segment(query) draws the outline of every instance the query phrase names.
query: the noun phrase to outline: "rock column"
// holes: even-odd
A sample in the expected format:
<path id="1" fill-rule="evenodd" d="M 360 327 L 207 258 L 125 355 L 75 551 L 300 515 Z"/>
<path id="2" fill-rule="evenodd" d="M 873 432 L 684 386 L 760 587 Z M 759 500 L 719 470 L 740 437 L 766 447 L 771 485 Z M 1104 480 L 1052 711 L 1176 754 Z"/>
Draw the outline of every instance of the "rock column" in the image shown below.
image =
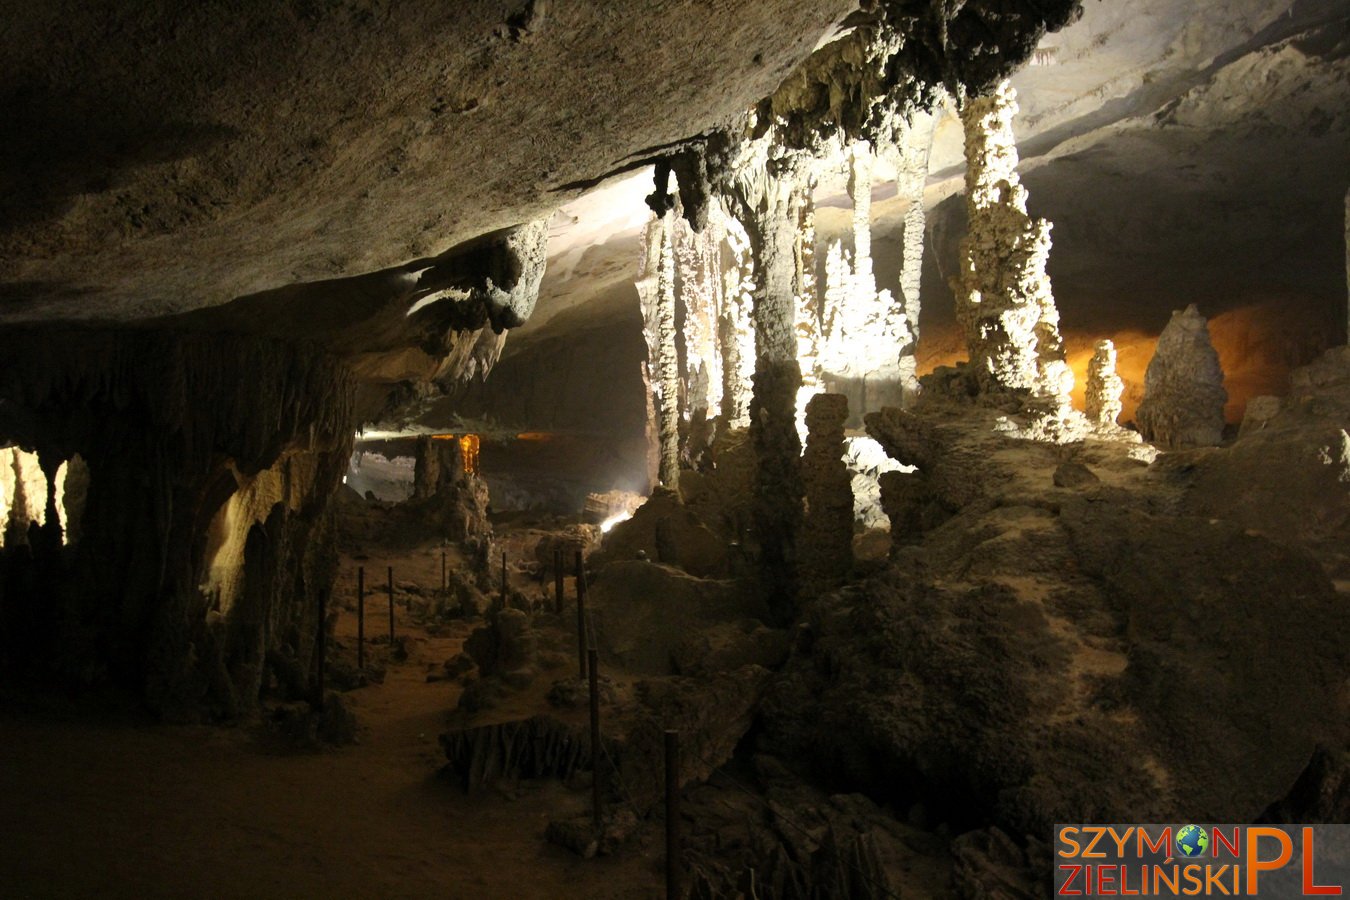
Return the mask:
<path id="1" fill-rule="evenodd" d="M 735 198 L 748 233 L 754 267 L 754 302 L 755 368 L 751 410 L 751 436 L 755 454 L 754 519 L 760 554 L 762 586 L 779 621 L 788 621 L 796 609 L 795 537 L 800 524 L 802 496 L 800 469 L 801 442 L 796 429 L 796 400 L 802 377 L 797 359 L 794 250 L 799 225 L 792 197 L 798 186 L 790 160 L 766 161 L 751 183 L 737 183 Z"/>
<path id="2" fill-rule="evenodd" d="M 673 238 L 675 214 L 672 207 L 650 218 L 643 236 L 644 254 L 636 285 L 643 317 L 643 330 L 648 352 L 646 374 L 654 401 L 649 407 L 649 414 L 656 417 L 649 425 L 647 434 L 656 436 L 657 479 L 660 484 L 673 488 L 678 486 L 679 460 L 679 399 L 680 393 L 679 362 L 676 344 L 676 280 Z"/>
<path id="3" fill-rule="evenodd" d="M 852 543 L 854 507 L 850 473 L 843 459 L 845 451 L 845 423 L 848 417 L 848 404 L 846 396 L 835 394 L 817 394 L 807 403 L 806 416 L 808 436 L 802 462 L 802 476 L 806 500 L 806 513 L 798 543 L 803 586 L 808 593 L 823 591 L 841 582 L 853 568 Z"/>
<path id="4" fill-rule="evenodd" d="M 751 317 L 753 307 L 754 273 L 749 238 L 741 224 L 733 218 L 724 218 L 728 259 L 723 278 L 722 302 L 718 319 L 718 340 L 721 358 L 722 392 L 721 414 L 726 428 L 744 428 L 750 425 L 750 406 L 755 357 L 754 346 L 754 332 Z"/>
<path id="5" fill-rule="evenodd" d="M 675 305 L 675 272 L 673 242 L 673 212 L 669 212 L 660 218 L 661 239 L 658 274 L 656 316 L 657 353 L 656 360 L 656 393 L 659 406 L 659 428 L 660 450 L 658 476 L 661 484 L 672 489 L 678 489 L 680 452 L 679 443 L 679 367 L 676 342 Z"/>
<path id="6" fill-rule="evenodd" d="M 821 389 L 820 346 L 820 311 L 815 269 L 815 213 L 812 184 L 808 181 L 797 193 L 793 201 L 796 209 L 797 231 L 795 247 L 796 317 L 797 355 L 802 377 L 802 385 L 798 392 L 796 407 L 799 437 L 804 441 L 806 437 L 806 405 Z"/>
<path id="7" fill-rule="evenodd" d="M 832 390 L 849 392 L 857 413 L 889 405 L 901 405 L 917 390 L 913 355 L 914 337 L 902 301 L 897 301 L 890 290 L 877 290 L 871 255 L 870 210 L 873 164 L 872 148 L 865 142 L 856 143 L 849 152 L 849 190 L 853 203 L 853 250 L 851 255 L 836 241 L 827 249 L 825 302 L 823 311 L 825 339 L 822 355 L 823 380 Z"/>
<path id="8" fill-rule="evenodd" d="M 1109 340 L 1101 340 L 1096 345 L 1094 354 L 1089 363 L 1086 388 L 1086 416 L 1093 430 L 1100 433 L 1119 431 L 1118 419 L 1122 411 L 1121 399 L 1124 389 L 1124 382 L 1116 373 L 1117 354 L 1113 342 Z"/>
<path id="9" fill-rule="evenodd" d="M 1027 397 L 1034 405 L 1058 411 L 1067 410 L 1074 377 L 1066 363 L 1050 281 L 1045 269 L 1050 249 L 1050 223 L 1027 215 L 1027 193 L 1016 172 L 1018 157 L 1011 123 L 1018 109 L 1013 88 L 1005 81 L 990 95 L 969 100 L 962 111 L 965 138 L 967 206 L 969 233 L 962 243 L 961 273 L 955 284 L 958 320 L 963 328 L 977 386 L 985 393 L 1012 393 Z"/>

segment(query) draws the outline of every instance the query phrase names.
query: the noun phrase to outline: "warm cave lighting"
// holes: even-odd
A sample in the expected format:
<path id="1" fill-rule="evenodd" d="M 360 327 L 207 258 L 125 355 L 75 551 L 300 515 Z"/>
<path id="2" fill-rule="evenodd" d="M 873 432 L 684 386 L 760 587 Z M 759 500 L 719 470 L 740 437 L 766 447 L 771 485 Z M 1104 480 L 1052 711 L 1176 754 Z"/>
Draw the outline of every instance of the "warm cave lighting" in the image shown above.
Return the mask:
<path id="1" fill-rule="evenodd" d="M 480 438 L 477 434 L 462 435 L 458 440 L 465 474 L 476 476 L 480 474 Z"/>
<path id="2" fill-rule="evenodd" d="M 38 455 L 15 448 L 0 450 L 0 547 L 4 547 L 7 535 L 11 535 L 20 543 L 26 542 L 29 522 L 45 527 L 48 523 L 48 482 L 40 467 Z M 84 461 L 76 455 L 73 467 L 70 461 L 63 462 L 58 468 L 52 483 L 55 491 L 53 502 L 57 516 L 56 524 L 61 527 L 61 544 L 72 544 L 83 503 L 84 492 L 88 476 Z M 67 510 L 67 482 L 73 471 L 78 485 L 72 511 Z"/>
<path id="3" fill-rule="evenodd" d="M 435 440 L 457 441 L 459 446 L 464 474 L 478 476 L 480 472 L 480 456 L 481 440 L 479 435 L 475 434 L 458 435 L 450 434 L 437 434 L 431 436 Z"/>
<path id="4" fill-rule="evenodd" d="M 615 514 L 604 520 L 600 525 L 600 529 L 602 533 L 608 533 L 613 527 L 622 522 L 632 518 L 632 512 L 623 511 Z"/>

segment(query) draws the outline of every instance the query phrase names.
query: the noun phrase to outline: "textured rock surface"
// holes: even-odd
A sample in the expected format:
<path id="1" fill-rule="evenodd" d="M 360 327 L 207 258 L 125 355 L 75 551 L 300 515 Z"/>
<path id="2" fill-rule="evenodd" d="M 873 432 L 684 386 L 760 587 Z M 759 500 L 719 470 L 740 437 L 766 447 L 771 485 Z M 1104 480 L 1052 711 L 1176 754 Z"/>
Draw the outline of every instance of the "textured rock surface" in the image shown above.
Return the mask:
<path id="1" fill-rule="evenodd" d="M 1080 497 L 1051 483 L 1060 455 L 1052 448 L 995 436 L 970 444 L 976 429 L 968 423 L 910 429 L 916 461 L 927 467 L 930 495 L 956 512 L 924 535 L 921 547 L 899 551 L 893 571 L 807 605 L 811 642 L 789 665 L 788 675 L 767 709 L 766 747 L 785 756 L 813 759 L 817 771 L 869 789 L 885 801 L 941 808 L 953 823 L 994 821 L 1015 834 L 1041 834 L 1054 820 L 1169 820 L 1185 810 L 1248 822 L 1286 794 L 1307 765 L 1318 741 L 1343 742 L 1344 666 L 1345 607 L 1315 559 L 1225 521 L 1173 516 L 1180 490 L 1129 460 L 1126 443 L 1090 445 L 1082 451 L 1103 482 Z M 974 480 L 984 488 L 961 493 Z"/>
<path id="2" fill-rule="evenodd" d="M 1223 411 L 1227 395 L 1223 386 L 1224 378 L 1218 356 L 1211 344 L 1206 320 L 1192 304 L 1184 310 L 1175 312 L 1159 339 L 1156 351 L 1146 373 L 1145 395 L 1135 415 L 1143 437 L 1166 450 L 1215 445 L 1222 441 L 1224 424 Z"/>
<path id="3" fill-rule="evenodd" d="M 1086 390 L 1086 418 L 1095 431 L 1108 432 L 1119 428 L 1118 420 L 1122 410 L 1121 397 L 1124 390 L 1124 383 L 1116 372 L 1116 351 L 1113 343 L 1107 339 L 1097 343 L 1093 356 L 1089 363 Z"/>
<path id="4" fill-rule="evenodd" d="M 593 585 L 588 600 L 605 666 L 616 665 L 625 671 L 646 675 L 690 674 L 732 670 L 751 662 L 769 667 L 783 658 L 786 647 L 782 632 L 773 632 L 763 627 L 769 610 L 733 582 L 694 578 L 678 570 L 652 562 L 628 561 L 607 564 Z"/>
<path id="5" fill-rule="evenodd" d="M 1017 173 L 1018 155 L 1011 122 L 1018 111 L 1014 89 L 1005 81 L 992 94 L 968 101 L 961 113 L 966 135 L 966 197 L 969 233 L 962 245 L 962 264 L 957 295 L 957 318 L 964 331 L 971 365 L 981 390 L 992 393 L 1016 392 L 1053 411 L 1066 407 L 1074 378 L 1065 361 L 1058 314 L 1046 269 L 1050 248 L 1050 222 L 1027 215 L 1027 193 Z"/>
<path id="6" fill-rule="evenodd" d="M 840 583 L 851 571 L 854 499 L 851 490 L 852 479 L 843 458 L 845 451 L 845 422 L 848 417 L 848 398 L 835 394 L 817 394 L 806 406 L 807 441 L 802 460 L 802 476 L 805 489 L 806 509 L 799 543 L 803 584 L 807 592 L 817 592 Z"/>
<path id="7" fill-rule="evenodd" d="M 354 391 L 350 372 L 321 353 L 276 342 L 107 329 L 69 332 L 58 337 L 9 332 L 3 344 L 7 364 L 0 379 L 0 430 L 45 456 L 67 459 L 77 452 L 89 463 L 87 498 L 77 548 L 46 542 L 30 556 L 6 552 L 0 582 L 9 661 L 35 673 L 49 670 L 79 684 L 109 679 L 139 691 L 153 709 L 170 718 L 238 715 L 254 710 L 274 659 L 305 672 L 311 662 L 320 594 L 330 587 L 336 562 L 327 507 L 351 455 Z"/>
<path id="8" fill-rule="evenodd" d="M 1191 485 L 1185 500 L 1188 510 L 1202 516 L 1221 516 L 1262 532 L 1273 540 L 1295 540 L 1312 547 L 1338 580 L 1350 579 L 1350 435 L 1350 348 L 1340 347 L 1327 352 L 1313 363 L 1292 373 L 1290 393 L 1260 429 L 1246 431 L 1229 447 L 1185 454 L 1179 462 L 1190 470 L 1181 474 Z"/>

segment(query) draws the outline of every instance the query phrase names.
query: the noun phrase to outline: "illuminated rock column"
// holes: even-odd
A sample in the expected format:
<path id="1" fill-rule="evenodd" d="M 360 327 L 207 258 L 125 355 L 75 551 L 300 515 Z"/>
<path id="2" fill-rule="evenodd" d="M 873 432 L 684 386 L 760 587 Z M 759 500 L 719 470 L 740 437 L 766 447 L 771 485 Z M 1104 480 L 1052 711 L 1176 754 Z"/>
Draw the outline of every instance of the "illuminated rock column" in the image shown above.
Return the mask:
<path id="1" fill-rule="evenodd" d="M 1096 345 L 1094 354 L 1089 363 L 1086 387 L 1086 415 L 1092 428 L 1099 432 L 1119 431 L 1118 419 L 1123 409 L 1121 399 L 1125 384 L 1116 372 L 1117 352 L 1111 340 L 1101 340 Z"/>
<path id="2" fill-rule="evenodd" d="M 955 284 L 958 319 L 964 330 L 971 363 L 979 389 L 989 393 L 1011 392 L 1025 395 L 1041 406 L 1067 410 L 1074 376 L 1065 362 L 1056 309 L 1046 268 L 1050 247 L 1050 222 L 1027 215 L 1027 193 L 1016 172 L 1018 157 L 1011 123 L 1018 109 L 1013 89 L 1004 81 L 991 95 L 969 100 L 962 111 L 965 139 L 968 234 L 962 243 L 960 276 Z"/>
<path id="3" fill-rule="evenodd" d="M 737 220 L 723 216 L 728 259 L 724 274 L 718 323 L 718 339 L 721 361 L 722 389 L 721 413 L 726 426 L 732 428 L 749 427 L 751 394 L 755 360 L 753 326 L 750 318 L 753 307 L 754 271 L 748 234 Z"/>
<path id="4" fill-rule="evenodd" d="M 815 268 L 815 213 L 812 184 L 808 182 L 797 192 L 793 202 L 796 209 L 797 231 L 794 252 L 796 291 L 795 295 L 797 351 L 802 381 L 796 404 L 798 433 L 802 441 L 806 439 L 806 407 L 811 398 L 822 390 L 820 358 L 821 319 Z"/>
<path id="5" fill-rule="evenodd" d="M 644 252 L 636 285 L 643 318 L 643 331 L 648 351 L 648 360 L 645 373 L 655 402 L 649 406 L 649 415 L 654 415 L 656 421 L 649 423 L 648 434 L 656 437 L 657 477 L 660 484 L 673 488 L 678 486 L 679 460 L 679 365 L 675 339 L 675 268 L 673 242 L 674 212 L 668 211 L 650 219 L 643 235 Z"/>
<path id="6" fill-rule="evenodd" d="M 853 202 L 853 253 L 849 253 L 836 241 L 827 250 L 824 308 L 825 341 L 821 359 L 824 380 L 838 391 L 850 385 L 860 413 L 887 405 L 901 405 L 917 388 L 913 360 L 914 338 L 902 301 L 897 300 L 890 290 L 877 290 L 871 255 L 870 215 L 873 155 L 869 144 L 860 141 L 849 150 L 849 192 Z"/>
<path id="7" fill-rule="evenodd" d="M 655 320 L 657 343 L 656 368 L 656 394 L 659 405 L 659 428 L 660 450 L 658 476 L 662 485 L 674 489 L 678 488 L 679 473 L 679 365 L 676 344 L 675 299 L 675 272 L 673 242 L 673 212 L 669 212 L 660 218 L 661 239 L 658 271 Z"/>
<path id="8" fill-rule="evenodd" d="M 926 223 L 924 195 L 929 170 L 932 144 L 936 125 L 936 115 L 916 112 L 912 122 L 893 150 L 897 179 L 897 194 L 910 203 L 905 215 L 903 229 L 902 265 L 900 283 L 903 306 L 909 330 L 916 343 L 920 335 L 921 281 Z M 914 357 L 917 347 L 912 344 L 907 348 L 902 348 L 902 357 Z"/>

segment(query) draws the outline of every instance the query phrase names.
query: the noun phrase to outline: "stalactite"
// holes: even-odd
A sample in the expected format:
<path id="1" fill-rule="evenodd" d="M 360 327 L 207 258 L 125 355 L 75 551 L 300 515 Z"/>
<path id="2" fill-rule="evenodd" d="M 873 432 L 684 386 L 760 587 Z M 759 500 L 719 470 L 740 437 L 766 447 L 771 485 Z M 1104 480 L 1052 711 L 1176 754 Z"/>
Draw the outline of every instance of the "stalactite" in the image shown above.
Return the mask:
<path id="1" fill-rule="evenodd" d="M 1018 157 L 1011 123 L 1018 109 L 1013 88 L 1005 81 L 991 95 L 967 101 L 962 113 L 965 135 L 967 207 L 970 234 L 962 241 L 962 270 L 956 285 L 958 319 L 963 327 L 977 384 L 986 393 L 1013 393 L 1026 397 L 1035 406 L 1058 415 L 1067 412 L 1074 376 L 1065 362 L 1056 309 L 1046 268 L 1050 247 L 1050 222 L 1027 216 L 1027 193 L 1017 174 Z"/>
<path id="2" fill-rule="evenodd" d="M 657 346 L 656 364 L 660 446 L 659 479 L 664 486 L 674 489 L 678 488 L 680 464 L 680 451 L 679 368 L 676 341 L 675 302 L 675 268 L 673 242 L 673 210 L 660 217 L 661 237 L 656 298 L 656 324 Z"/>
<path id="3" fill-rule="evenodd" d="M 642 365 L 642 381 L 647 393 L 645 434 L 647 441 L 650 488 L 660 483 L 661 429 L 659 414 L 659 402 L 655 399 L 661 390 L 657 366 L 659 352 L 658 319 L 659 284 L 663 228 L 661 218 L 653 212 L 642 232 L 642 253 L 639 259 L 639 272 L 635 282 L 643 325 L 642 330 L 647 352 Z"/>

